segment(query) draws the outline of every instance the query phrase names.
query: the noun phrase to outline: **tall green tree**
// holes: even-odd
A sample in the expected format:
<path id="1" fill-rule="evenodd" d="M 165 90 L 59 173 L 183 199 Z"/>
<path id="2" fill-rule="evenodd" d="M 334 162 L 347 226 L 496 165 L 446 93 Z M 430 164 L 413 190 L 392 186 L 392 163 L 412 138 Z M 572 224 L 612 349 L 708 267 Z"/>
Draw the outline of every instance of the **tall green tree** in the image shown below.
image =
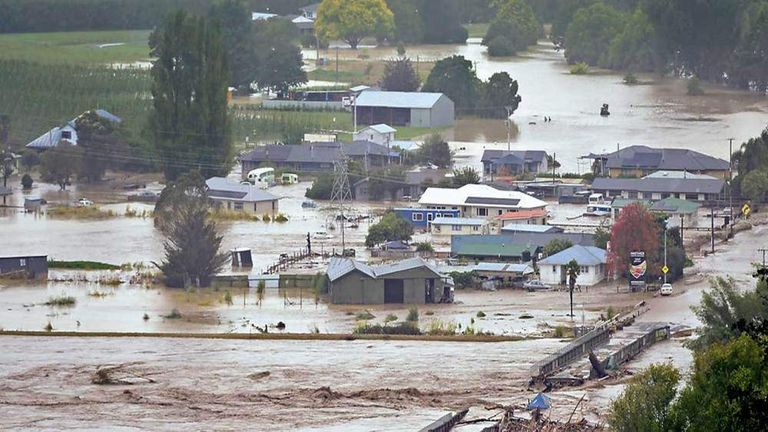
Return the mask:
<path id="1" fill-rule="evenodd" d="M 447 142 L 438 134 L 431 134 L 425 141 L 415 152 L 415 162 L 421 164 L 432 164 L 440 168 L 449 168 L 452 164 L 452 159 L 453 155 Z"/>
<path id="2" fill-rule="evenodd" d="M 417 2 L 419 11 L 423 21 L 423 42 L 428 43 L 438 43 L 463 44 L 466 40 L 468 36 L 468 32 L 461 24 L 461 14 L 460 3 L 465 0 L 421 0 Z"/>
<path id="3" fill-rule="evenodd" d="M 417 2 L 410 0 L 386 0 L 387 5 L 392 12 L 396 31 L 394 33 L 393 40 L 407 44 L 416 44 L 421 43 L 424 37 L 422 16 L 418 8 Z"/>
<path id="4" fill-rule="evenodd" d="M 45 152 L 41 157 L 40 172 L 42 180 L 46 182 L 57 184 L 63 192 L 72 180 L 81 169 L 83 161 L 83 148 L 73 145 L 67 141 L 61 141 L 58 146 Z"/>
<path id="5" fill-rule="evenodd" d="M 87 111 L 76 119 L 75 126 L 78 133 L 78 146 L 82 148 L 83 158 L 78 174 L 79 179 L 85 178 L 89 181 L 100 181 L 108 168 L 117 166 L 116 162 L 127 156 L 128 150 L 121 149 L 122 145 L 116 135 L 117 124 L 101 117 L 95 111 Z"/>
<path id="6" fill-rule="evenodd" d="M 573 317 L 573 295 L 578 276 L 580 275 L 580 267 L 578 263 L 575 259 L 571 259 L 566 265 L 566 274 L 568 278 L 568 282 L 570 303 L 570 316 Z"/>
<path id="7" fill-rule="evenodd" d="M 395 91 L 412 92 L 417 91 L 420 85 L 420 81 L 417 75 L 410 59 L 406 58 L 398 58 L 393 60 L 389 60 L 385 63 L 384 72 L 380 84 L 382 89 L 388 91 Z"/>
<path id="8" fill-rule="evenodd" d="M 728 73 L 729 77 L 738 87 L 755 90 L 761 94 L 765 94 L 768 89 L 768 1 L 749 2 L 741 16 L 740 25 L 739 41 L 735 49 L 734 58 Z"/>
<path id="9" fill-rule="evenodd" d="M 227 254 L 220 252 L 222 238 L 215 223 L 210 217 L 210 206 L 203 179 L 196 171 L 182 177 L 167 186 L 156 205 L 155 220 L 157 226 L 166 238 L 164 244 L 165 258 L 159 266 L 163 274 L 166 285 L 173 288 L 204 287 L 210 286 L 212 278 L 224 265 L 228 260 Z"/>
<path id="10" fill-rule="evenodd" d="M 756 206 L 765 201 L 766 195 L 768 192 L 768 170 L 762 169 L 754 170 L 745 175 L 741 181 L 740 185 L 742 197 L 749 198 Z"/>
<path id="11" fill-rule="evenodd" d="M 565 35 L 565 56 L 570 64 L 583 62 L 593 66 L 606 62 L 608 51 L 611 43 L 623 29 L 625 18 L 621 12 L 609 5 L 600 2 L 586 8 L 578 10 L 567 28 Z"/>
<path id="12" fill-rule="evenodd" d="M 472 113 L 477 101 L 481 82 L 477 77 L 473 67 L 472 62 L 466 59 L 462 56 L 455 55 L 440 60 L 436 62 L 427 79 L 422 89 L 425 92 L 439 92 L 443 93 L 453 101 L 457 110 L 462 114 Z"/>
<path id="13" fill-rule="evenodd" d="M 671 406 L 676 394 L 676 389 L 680 379 L 680 373 L 672 364 L 653 364 L 632 378 L 620 397 L 612 402 L 608 416 L 608 423 L 614 432 L 664 432 L 672 430 L 673 421 L 671 411 Z"/>
<path id="14" fill-rule="evenodd" d="M 660 47 L 655 28 L 642 8 L 637 8 L 627 19 L 624 28 L 610 42 L 607 53 L 601 60 L 600 65 L 608 68 L 633 71 L 662 71 L 664 66 L 660 52 Z"/>
<path id="15" fill-rule="evenodd" d="M 567 239 L 562 239 L 556 238 L 551 240 L 548 244 L 543 247 L 543 253 L 547 256 L 551 256 L 556 254 L 573 246 L 573 243 Z"/>
<path id="16" fill-rule="evenodd" d="M 492 75 L 487 82 L 482 84 L 483 97 L 480 104 L 476 108 L 477 114 L 482 117 L 502 118 L 506 118 L 514 113 L 517 109 L 522 99 L 518 92 L 519 88 L 517 80 L 512 79 L 507 72 L 497 72 Z"/>
<path id="17" fill-rule="evenodd" d="M 378 223 L 371 226 L 365 240 L 366 247 L 371 247 L 389 241 L 401 240 L 406 241 L 410 240 L 413 234 L 413 226 L 406 220 L 398 216 L 392 211 L 386 213 Z"/>
<path id="18" fill-rule="evenodd" d="M 482 43 L 488 47 L 488 54 L 492 56 L 509 56 L 526 49 L 531 45 L 535 45 L 542 28 L 529 4 L 524 0 L 498 0 L 495 4 L 498 9 L 496 14 L 490 25 Z"/>
<path id="19" fill-rule="evenodd" d="M 233 150 L 231 140 L 231 126 L 227 108 L 227 94 L 229 78 L 228 65 L 219 27 L 203 18 L 192 16 L 182 11 L 169 16 L 163 26 L 154 31 L 150 41 L 151 54 L 155 59 L 151 70 L 153 106 L 149 121 L 149 129 L 160 157 L 166 180 L 173 181 L 186 172 L 197 169 L 206 177 L 227 174 L 233 161 Z"/>
<path id="20" fill-rule="evenodd" d="M 284 19 L 274 19 L 253 23 L 254 30 L 251 49 L 256 54 L 256 67 L 251 71 L 253 75 L 252 80 L 259 88 L 285 92 L 290 88 L 307 82 L 307 75 L 303 67 L 303 57 L 297 42 L 298 38 L 298 31 L 294 24 Z"/>
<path id="21" fill-rule="evenodd" d="M 221 28 L 222 45 L 226 51 L 229 62 L 231 85 L 246 92 L 250 84 L 254 81 L 253 71 L 259 66 L 258 51 L 253 46 L 253 24 L 251 18 L 251 13 L 246 2 L 242 0 L 218 0 L 212 4 L 208 13 L 209 19 Z"/>
<path id="22" fill-rule="evenodd" d="M 340 39 L 348 43 L 355 50 L 362 39 L 368 36 L 391 36 L 394 26 L 394 16 L 384 0 L 323 0 L 318 9 L 315 25 L 316 30 L 321 37 L 328 40 L 335 39 Z"/>
<path id="23" fill-rule="evenodd" d="M 480 175 L 474 168 L 470 167 L 465 167 L 461 169 L 455 169 L 453 172 L 453 182 L 454 186 L 458 188 L 463 186 L 467 184 L 476 184 L 480 183 Z"/>

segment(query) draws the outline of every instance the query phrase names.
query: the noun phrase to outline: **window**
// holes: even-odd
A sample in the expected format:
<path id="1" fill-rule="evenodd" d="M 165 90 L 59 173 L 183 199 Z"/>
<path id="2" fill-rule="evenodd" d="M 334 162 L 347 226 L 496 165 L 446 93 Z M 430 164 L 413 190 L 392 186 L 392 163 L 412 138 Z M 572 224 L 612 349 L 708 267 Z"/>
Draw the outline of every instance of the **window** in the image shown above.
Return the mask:
<path id="1" fill-rule="evenodd" d="M 22 259 L 24 258 L 20 259 L 19 258 L 20 267 L 25 267 L 26 265 L 26 259 Z"/>
<path id="2" fill-rule="evenodd" d="M 589 266 L 580 266 L 580 270 L 582 274 L 588 274 L 589 272 Z"/>
<path id="3" fill-rule="evenodd" d="M 71 135 L 71 131 L 62 131 L 61 134 L 61 138 L 64 139 L 70 140 L 72 137 Z"/>
<path id="4" fill-rule="evenodd" d="M 479 231 L 479 226 L 473 226 L 472 229 L 474 231 Z"/>
<path id="5" fill-rule="evenodd" d="M 497 213 L 499 216 L 503 214 L 503 210 L 499 209 L 497 212 Z"/>
<path id="6" fill-rule="evenodd" d="M 486 208 L 478 208 L 477 211 L 477 215 L 480 216 L 486 216 L 488 215 L 487 210 Z"/>
<path id="7" fill-rule="evenodd" d="M 428 221 L 432 221 L 434 218 L 434 214 L 432 213 L 428 213 L 427 215 L 427 219 Z"/>
<path id="8" fill-rule="evenodd" d="M 552 272 L 555 273 L 556 273 L 557 269 L 557 268 L 556 266 L 552 266 Z"/>
<path id="9" fill-rule="evenodd" d="M 235 202 L 234 205 L 234 210 L 243 210 L 243 203 L 241 202 Z"/>
<path id="10" fill-rule="evenodd" d="M 412 216 L 412 220 L 415 221 L 423 221 L 423 214 L 421 213 L 413 213 Z"/>
<path id="11" fill-rule="evenodd" d="M 452 231 L 461 231 L 462 229 L 461 225 L 452 225 Z"/>

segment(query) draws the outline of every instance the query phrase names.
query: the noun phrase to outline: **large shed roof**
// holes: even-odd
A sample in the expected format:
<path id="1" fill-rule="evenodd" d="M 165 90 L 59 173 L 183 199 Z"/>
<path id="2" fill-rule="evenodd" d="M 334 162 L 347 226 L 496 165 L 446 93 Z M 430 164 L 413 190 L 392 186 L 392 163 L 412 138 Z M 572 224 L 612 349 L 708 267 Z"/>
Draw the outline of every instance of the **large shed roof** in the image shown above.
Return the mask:
<path id="1" fill-rule="evenodd" d="M 442 93 L 408 92 L 380 91 L 367 90 L 361 93 L 356 100 L 355 105 L 359 107 L 376 107 L 399 108 L 415 108 L 428 109 L 433 107 L 443 95 Z"/>
<path id="2" fill-rule="evenodd" d="M 571 260 L 575 260 L 579 265 L 586 266 L 597 265 L 606 263 L 606 251 L 597 247 L 590 246 L 575 245 L 558 253 L 550 256 L 538 262 L 541 265 L 567 265 Z"/>
<path id="3" fill-rule="evenodd" d="M 600 177 L 595 179 L 592 185 L 592 189 L 601 191 L 605 190 L 614 191 L 634 191 L 652 193 L 689 193 L 696 194 L 700 193 L 709 194 L 717 194 L 722 192 L 725 182 L 719 179 L 666 178 L 651 178 L 647 177 L 638 179 L 634 178 L 604 178 Z"/>
<path id="4" fill-rule="evenodd" d="M 452 206 L 460 206 L 469 205 L 517 209 L 527 209 L 542 208 L 546 207 L 547 203 L 543 201 L 519 191 L 505 191 L 499 190 L 487 185 L 472 184 L 468 184 L 457 189 L 430 187 L 424 192 L 419 200 L 419 204 L 423 206 L 431 205 Z"/>

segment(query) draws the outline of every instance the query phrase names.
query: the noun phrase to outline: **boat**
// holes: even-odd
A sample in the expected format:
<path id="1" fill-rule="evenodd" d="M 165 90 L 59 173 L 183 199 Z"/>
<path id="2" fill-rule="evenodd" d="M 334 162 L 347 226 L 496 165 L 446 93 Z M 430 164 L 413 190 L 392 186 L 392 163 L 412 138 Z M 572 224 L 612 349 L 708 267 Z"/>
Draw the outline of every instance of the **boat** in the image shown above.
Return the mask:
<path id="1" fill-rule="evenodd" d="M 306 200 L 302 202 L 302 208 L 316 208 L 317 206 L 317 205 L 314 201 L 310 200 Z"/>
<path id="2" fill-rule="evenodd" d="M 334 237 L 328 233 L 324 231 L 318 231 L 313 234 L 313 239 L 320 240 L 324 240 L 331 239 Z"/>

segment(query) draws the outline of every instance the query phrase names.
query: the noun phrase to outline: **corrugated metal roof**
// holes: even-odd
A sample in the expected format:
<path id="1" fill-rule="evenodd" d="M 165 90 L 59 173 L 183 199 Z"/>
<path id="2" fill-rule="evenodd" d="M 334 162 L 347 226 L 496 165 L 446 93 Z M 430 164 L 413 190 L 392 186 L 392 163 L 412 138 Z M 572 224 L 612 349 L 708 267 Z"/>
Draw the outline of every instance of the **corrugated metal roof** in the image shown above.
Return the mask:
<path id="1" fill-rule="evenodd" d="M 433 107 L 443 95 L 442 93 L 408 92 L 380 91 L 367 90 L 361 93 L 357 98 L 355 104 L 359 107 L 378 107 L 401 108 L 413 108 L 428 109 Z"/>
<path id="2" fill-rule="evenodd" d="M 487 185 L 473 184 L 467 184 L 458 189 L 431 187 L 424 192 L 419 200 L 420 205 L 462 206 L 466 204 L 482 205 L 523 209 L 542 208 L 546 207 L 547 203 L 543 201 L 519 191 L 505 191 L 499 190 Z"/>
<path id="3" fill-rule="evenodd" d="M 439 277 L 441 277 L 440 273 L 436 268 L 420 257 L 413 258 L 407 259 L 396 263 L 379 266 L 372 268 L 377 277 L 422 267 L 426 268 L 434 273 Z"/>
<path id="4" fill-rule="evenodd" d="M 278 200 L 278 197 L 251 185 L 244 185 L 232 182 L 225 178 L 219 177 L 213 177 L 205 181 L 209 190 L 208 193 L 209 197 L 214 199 L 218 198 L 248 202 L 252 202 L 271 201 Z"/>
<path id="5" fill-rule="evenodd" d="M 372 278 L 376 277 L 372 268 L 365 264 L 352 259 L 346 258 L 332 257 L 327 270 L 327 275 L 332 282 L 355 270 L 357 270 Z"/>
<path id="6" fill-rule="evenodd" d="M 503 158 L 507 155 L 511 155 L 521 160 L 536 161 L 534 162 L 546 163 L 547 159 L 547 155 L 545 151 L 539 150 L 515 150 L 511 151 L 501 150 L 484 150 L 481 160 L 483 162 L 492 162 Z"/>
<path id="7" fill-rule="evenodd" d="M 607 262 L 606 257 L 606 251 L 602 249 L 592 246 L 587 246 L 575 245 L 558 253 L 539 261 L 539 265 L 567 265 L 571 260 L 575 260 L 579 265 L 586 266 L 604 264 Z"/>
<path id="8" fill-rule="evenodd" d="M 564 230 L 561 228 L 549 225 L 518 224 L 508 224 L 500 229 L 504 232 L 537 232 L 541 233 L 554 232 L 561 232 Z"/>
<path id="9" fill-rule="evenodd" d="M 524 252 L 531 252 L 535 251 L 537 245 L 521 242 L 513 241 L 512 236 L 488 235 L 483 236 L 477 235 L 457 235 L 451 237 L 451 251 L 452 255 L 477 256 L 516 257 L 521 257 Z"/>
<path id="10" fill-rule="evenodd" d="M 651 205 L 651 210 L 670 213 L 685 214 L 692 214 L 697 212 L 701 205 L 697 203 L 677 198 L 671 198 L 671 197 L 656 202 Z"/>
<path id="11" fill-rule="evenodd" d="M 393 133 L 397 131 L 397 130 L 390 126 L 386 124 L 375 124 L 377 125 L 372 125 L 365 128 L 363 130 L 367 129 L 371 129 L 381 134 Z"/>
<path id="12" fill-rule="evenodd" d="M 718 194 L 722 192 L 725 182 L 719 179 L 697 179 L 681 178 L 677 179 L 661 178 L 603 178 L 601 177 L 594 180 L 592 186 L 594 190 L 605 191 L 632 191 L 654 193 L 691 193 Z"/>
<path id="13" fill-rule="evenodd" d="M 672 148 L 657 149 L 645 146 L 636 145 L 624 148 L 608 155 L 605 165 L 608 168 L 633 168 L 667 170 L 686 170 L 690 171 L 721 170 L 729 169 L 729 162 L 724 160 L 720 159 L 688 149 Z"/>

